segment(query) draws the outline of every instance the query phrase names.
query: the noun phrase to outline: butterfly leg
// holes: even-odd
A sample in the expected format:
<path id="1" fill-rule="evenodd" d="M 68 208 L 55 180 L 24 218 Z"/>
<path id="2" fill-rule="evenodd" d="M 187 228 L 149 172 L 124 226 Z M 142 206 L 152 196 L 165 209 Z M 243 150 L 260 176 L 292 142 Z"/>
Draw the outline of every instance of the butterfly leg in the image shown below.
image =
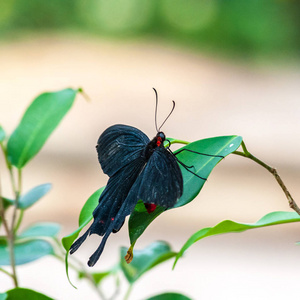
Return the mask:
<path id="1" fill-rule="evenodd" d="M 179 164 L 181 164 L 186 170 L 194 175 L 199 178 L 206 181 L 208 179 L 203 177 L 202 177 L 198 175 L 190 170 L 191 167 L 187 166 L 182 162 L 174 155 L 174 156 Z M 192 167 L 194 167 L 193 165 Z"/>
<path id="2" fill-rule="evenodd" d="M 179 152 L 174 153 L 175 156 L 180 153 L 184 151 L 186 151 L 201 155 L 212 157 L 217 157 L 224 158 L 224 156 L 218 155 L 212 155 L 198 152 L 188 149 L 183 149 L 181 150 L 177 151 Z"/>

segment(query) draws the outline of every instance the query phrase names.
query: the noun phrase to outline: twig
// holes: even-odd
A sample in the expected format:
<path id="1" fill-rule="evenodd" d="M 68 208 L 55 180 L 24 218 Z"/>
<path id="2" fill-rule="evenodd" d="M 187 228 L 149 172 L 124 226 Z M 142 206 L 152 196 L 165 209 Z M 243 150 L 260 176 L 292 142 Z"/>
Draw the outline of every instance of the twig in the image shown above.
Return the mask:
<path id="1" fill-rule="evenodd" d="M 0 216 L 1 216 L 5 231 L 6 231 L 7 238 L 9 251 L 10 258 L 10 262 L 12 269 L 12 274 L 9 273 L 13 280 L 15 287 L 18 287 L 18 282 L 15 265 L 15 261 L 14 244 L 14 235 L 13 228 L 10 229 L 7 222 L 5 217 L 4 202 L 2 196 L 1 179 L 0 182 Z"/>
<path id="2" fill-rule="evenodd" d="M 239 151 L 234 151 L 233 154 L 234 154 L 249 158 L 265 168 L 266 169 L 271 173 L 272 173 L 275 178 L 285 194 L 288 200 L 290 208 L 294 209 L 300 216 L 300 209 L 292 197 L 284 183 L 275 168 L 269 166 L 254 156 L 248 151 L 244 142 L 242 141 L 241 145 L 243 149 L 243 152 Z"/>

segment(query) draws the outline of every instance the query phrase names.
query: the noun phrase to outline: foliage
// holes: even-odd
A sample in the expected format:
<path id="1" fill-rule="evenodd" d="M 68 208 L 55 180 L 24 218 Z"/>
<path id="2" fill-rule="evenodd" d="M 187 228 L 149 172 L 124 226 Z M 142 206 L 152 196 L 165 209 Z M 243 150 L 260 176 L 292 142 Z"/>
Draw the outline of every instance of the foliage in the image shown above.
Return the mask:
<path id="1" fill-rule="evenodd" d="M 19 229 L 25 212 L 51 190 L 52 185 L 48 183 L 36 185 L 26 193 L 22 193 L 22 171 L 29 161 L 39 152 L 46 141 L 65 115 L 70 109 L 74 102 L 77 94 L 82 89 L 76 90 L 68 88 L 57 92 L 49 92 L 39 95 L 31 104 L 27 109 L 20 123 L 11 135 L 6 135 L 4 130 L 0 125 L 0 145 L 5 158 L 6 166 L 9 171 L 14 199 L 10 199 L 2 195 L 2 191 L 0 188 L 0 226 L 3 226 L 6 235 L 0 237 L 0 271 L 12 278 L 16 288 L 5 292 L 0 295 L 0 299 L 20 299 L 24 298 L 37 299 L 52 299 L 42 294 L 28 289 L 19 288 L 17 275 L 15 270 L 16 266 L 29 263 L 48 255 L 58 256 L 60 246 L 58 242 L 59 225 L 55 223 L 35 223 L 21 232 Z M 13 271 L 10 273 L 1 266 L 11 266 Z M 8 213 L 12 215 L 12 220 L 8 223 L 7 216 Z M 17 176 L 14 175 L 17 170 Z"/>
<path id="2" fill-rule="evenodd" d="M 62 1 L 56 0 L 48 1 L 32 0 L 28 3 L 22 0 L 2 1 L 0 15 L 0 32 L 9 36 L 13 33 L 26 30 L 58 30 L 70 28 L 82 30 L 100 35 L 109 35 L 123 38 L 144 35 L 151 37 L 155 35 L 170 41 L 210 51 L 217 52 L 222 55 L 225 53 L 247 57 L 266 56 L 288 57 L 292 53 L 299 56 L 300 33 L 299 20 L 299 1 L 282 1 L 262 0 L 244 1 L 236 0 L 228 1 L 206 0 L 200 1 L 190 0 L 186 1 L 178 0 L 121 0 L 117 1 L 95 0 L 68 0 Z"/>
<path id="3" fill-rule="evenodd" d="M 154 212 L 148 213 L 142 201 L 138 202 L 129 220 L 129 235 L 131 244 L 128 251 L 126 247 L 121 247 L 118 263 L 110 269 L 99 272 L 87 272 L 80 262 L 73 258 L 70 264 L 68 254 L 70 247 L 81 231 L 92 219 L 92 214 L 105 187 L 100 188 L 91 195 L 84 205 L 80 213 L 78 228 L 71 234 L 63 238 L 61 245 L 57 238 L 60 228 L 59 224 L 46 222 L 34 223 L 23 231 L 19 230 L 24 215 L 29 208 L 36 203 L 51 190 L 51 183 L 38 184 L 25 193 L 22 192 L 22 171 L 29 161 L 35 157 L 51 134 L 72 106 L 78 93 L 83 90 L 66 89 L 58 92 L 44 93 L 38 96 L 27 109 L 20 123 L 11 135 L 7 135 L 0 125 L 0 144 L 10 176 L 14 197 L 12 199 L 5 197 L 0 188 L 0 226 L 4 228 L 5 235 L 0 236 L 0 272 L 11 277 L 14 283 L 15 289 L 0 292 L 0 299 L 53 299 L 34 290 L 19 287 L 16 271 L 17 266 L 35 261 L 42 257 L 49 255 L 60 260 L 65 259 L 67 275 L 69 266 L 77 272 L 79 279 L 89 280 L 97 291 L 100 298 L 107 299 L 101 289 L 106 278 L 111 277 L 115 279 L 115 289 L 112 299 L 118 296 L 121 276 L 125 277 L 128 283 L 128 289 L 124 299 L 128 299 L 133 286 L 143 275 L 162 263 L 174 258 L 174 267 L 185 251 L 199 240 L 210 236 L 233 232 L 241 232 L 246 230 L 287 223 L 300 221 L 300 216 L 295 212 L 275 212 L 267 214 L 254 224 L 241 223 L 229 220 L 223 221 L 212 227 L 203 228 L 193 234 L 181 248 L 179 252 L 175 252 L 166 241 L 154 241 L 144 249 L 136 250 L 134 246 L 145 230 L 157 217 L 166 211 L 161 207 L 157 207 Z M 276 171 L 252 155 L 247 149 L 244 142 L 240 136 L 224 136 L 201 140 L 191 143 L 169 138 L 172 144 L 176 143 L 185 144 L 182 148 L 178 149 L 178 159 L 188 165 L 192 165 L 196 174 L 207 178 L 215 166 L 227 155 L 234 154 L 248 158 L 259 164 L 272 173 L 288 198 L 291 207 L 299 213 L 299 209 Z M 173 209 L 178 209 L 194 200 L 203 187 L 205 181 L 191 174 L 181 167 L 184 183 L 184 193 Z M 147 300 L 189 300 L 188 296 L 172 292 L 168 292 L 151 297 Z M 183 149 L 218 155 L 222 157 L 212 157 L 204 155 L 196 155 Z M 128 255 L 134 258 L 130 264 L 123 257 Z M 7 221 L 8 212 L 13 220 Z M 11 271 L 7 271 L 7 266 L 11 266 Z M 241 145 L 242 151 L 237 150 Z"/>

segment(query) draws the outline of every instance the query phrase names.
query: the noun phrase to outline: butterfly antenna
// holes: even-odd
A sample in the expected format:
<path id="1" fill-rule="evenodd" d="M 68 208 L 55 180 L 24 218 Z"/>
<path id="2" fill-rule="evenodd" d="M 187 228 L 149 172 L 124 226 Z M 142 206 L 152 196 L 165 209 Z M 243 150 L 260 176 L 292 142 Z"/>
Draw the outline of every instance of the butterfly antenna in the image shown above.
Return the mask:
<path id="1" fill-rule="evenodd" d="M 158 100 L 158 96 L 157 92 L 155 88 L 153 88 L 154 91 L 156 96 L 156 100 L 155 111 L 155 126 L 158 133 L 159 131 L 159 130 L 157 126 L 157 114 Z"/>
<path id="2" fill-rule="evenodd" d="M 175 107 L 175 101 L 172 100 L 173 104 L 173 106 L 169 114 L 161 125 L 158 129 L 159 132 L 161 128 L 165 123 L 172 113 Z"/>

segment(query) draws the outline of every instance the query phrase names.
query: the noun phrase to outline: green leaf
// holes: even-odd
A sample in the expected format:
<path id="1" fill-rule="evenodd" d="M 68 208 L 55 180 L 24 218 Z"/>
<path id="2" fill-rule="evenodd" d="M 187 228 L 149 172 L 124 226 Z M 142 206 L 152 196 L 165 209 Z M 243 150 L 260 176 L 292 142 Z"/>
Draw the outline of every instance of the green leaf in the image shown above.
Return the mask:
<path id="1" fill-rule="evenodd" d="M 4 206 L 5 209 L 10 206 L 13 205 L 14 205 L 15 201 L 11 199 L 4 197 L 2 197 L 3 202 Z"/>
<path id="2" fill-rule="evenodd" d="M 49 242 L 42 240 L 33 239 L 31 240 L 21 241 L 17 241 L 14 248 L 16 265 L 20 265 L 28 263 L 36 260 L 44 256 L 49 255 L 54 253 L 52 246 Z M 9 250 L 7 244 L 0 242 L 0 265 L 10 265 Z"/>
<path id="3" fill-rule="evenodd" d="M 39 95 L 31 104 L 26 111 L 20 123 L 8 140 L 7 149 L 7 156 L 12 165 L 13 165 L 20 169 L 31 159 L 37 154 L 53 131 L 71 107 L 74 101 L 78 90 L 68 88 L 57 92 L 49 92 Z"/>
<path id="4" fill-rule="evenodd" d="M 70 251 L 69 250 L 71 246 L 78 236 L 81 230 L 92 220 L 93 216 L 92 214 L 98 203 L 99 198 L 105 187 L 102 187 L 92 194 L 88 199 L 84 205 L 80 213 L 79 220 L 79 228 L 78 228 L 73 232 L 67 236 L 66 235 L 63 239 L 62 237 L 62 243 L 66 251 Z"/>
<path id="5" fill-rule="evenodd" d="M 110 270 L 105 272 L 90 273 L 90 274 L 93 278 L 94 282 L 98 285 L 103 279 L 112 274 L 112 271 Z M 80 279 L 83 279 L 87 277 L 85 272 L 79 272 L 78 276 L 79 276 Z"/>
<path id="6" fill-rule="evenodd" d="M 4 130 L 0 124 L 0 143 L 3 142 L 6 136 L 6 134 Z"/>
<path id="7" fill-rule="evenodd" d="M 132 244 L 141 236 L 145 229 L 149 226 L 151 222 L 163 212 L 165 211 L 165 208 L 158 206 L 156 208 L 153 212 L 149 214 L 146 209 L 144 205 L 143 201 L 139 200 L 134 210 L 131 214 L 129 220 L 128 228 L 129 230 L 129 235 L 131 244 Z"/>
<path id="8" fill-rule="evenodd" d="M 149 298 L 146 300 L 190 300 L 192 299 L 188 297 L 178 293 L 163 293 L 165 294 L 160 294 Z"/>
<path id="9" fill-rule="evenodd" d="M 18 208 L 22 209 L 26 209 L 33 205 L 36 202 L 41 199 L 44 195 L 48 193 L 52 187 L 53 186 L 49 183 L 47 183 L 35 187 L 33 188 L 25 194 L 20 197 L 19 200 L 18 204 Z"/>
<path id="10" fill-rule="evenodd" d="M 0 293 L 0 300 L 7 300 L 8 294 L 6 293 Z"/>
<path id="11" fill-rule="evenodd" d="M 225 157 L 235 151 L 240 145 L 242 141 L 242 136 L 221 136 L 201 140 L 191 143 L 174 152 L 176 153 L 184 149 L 186 149 L 202 153 L 213 155 L 220 155 Z M 189 166 L 195 166 L 191 170 L 198 175 L 207 179 L 213 169 L 222 158 L 216 157 L 211 157 L 197 154 L 186 151 L 183 151 L 177 155 L 177 159 Z M 180 165 L 184 182 L 184 188 L 182 197 L 179 200 L 174 207 L 180 207 L 192 201 L 197 196 L 204 185 L 205 181 L 200 179 L 193 174 L 189 172 Z"/>
<path id="12" fill-rule="evenodd" d="M 120 259 L 122 271 L 127 279 L 131 284 L 135 282 L 138 278 L 151 269 L 157 265 L 175 256 L 177 254 L 172 251 L 168 243 L 162 241 L 158 241 L 151 244 L 147 247 L 142 250 L 134 250 L 133 252 L 134 258 L 130 264 L 127 264 L 124 258 L 128 250 L 124 247 L 122 247 L 120 253 L 121 259 Z"/>
<path id="13" fill-rule="evenodd" d="M 69 250 L 74 241 L 76 240 L 79 234 L 84 227 L 92 220 L 93 216 L 92 214 L 94 210 L 98 204 L 99 198 L 105 187 L 102 187 L 92 194 L 88 199 L 84 205 L 80 213 L 79 220 L 79 228 L 67 236 L 65 236 L 62 240 L 62 244 L 66 251 L 67 251 L 65 257 L 65 263 L 66 273 L 69 283 L 75 288 L 76 288 L 72 283 L 69 277 L 68 266 L 68 262 Z"/>
<path id="14" fill-rule="evenodd" d="M 216 235 L 232 232 L 240 232 L 251 229 L 269 226 L 273 225 L 289 223 L 294 222 L 300 222 L 300 216 L 295 212 L 283 212 L 277 211 L 279 212 L 273 212 L 266 215 L 256 222 L 251 224 L 247 223 L 240 223 L 229 220 L 223 221 L 213 227 L 209 227 L 201 229 L 191 236 L 183 246 L 176 256 L 176 258 L 173 267 L 174 268 L 178 260 L 188 248 L 198 241 L 206 237 Z"/>
<path id="15" fill-rule="evenodd" d="M 175 153 L 185 149 L 212 155 L 220 155 L 225 157 L 236 150 L 240 145 L 242 141 L 242 137 L 238 136 L 220 136 L 222 137 L 217 137 L 200 140 L 189 144 L 181 148 L 174 152 Z M 152 221 L 165 210 L 158 206 L 155 211 L 149 214 L 145 210 L 141 209 L 143 205 L 139 202 L 130 217 L 129 222 L 129 233 L 131 244 L 135 243 Z M 177 158 L 188 166 L 192 165 L 193 167 L 192 171 L 202 177 L 207 178 L 212 170 L 221 159 L 218 157 L 211 157 L 197 154 L 186 151 L 183 151 L 177 155 Z M 187 171 L 180 164 L 184 182 L 183 194 L 177 203 L 174 208 L 185 205 L 193 200 L 197 196 L 204 185 L 205 181 L 200 179 L 193 174 Z M 171 141 L 176 141 L 175 139 L 169 139 Z"/>
<path id="16" fill-rule="evenodd" d="M 15 288 L 6 292 L 8 296 L 6 299 L 7 300 L 21 300 L 25 299 L 36 300 L 55 300 L 45 295 L 30 289 L 20 288 Z"/>
<path id="17" fill-rule="evenodd" d="M 56 223 L 44 222 L 42 223 L 36 223 L 24 230 L 18 237 L 18 238 L 37 237 L 56 237 L 58 234 L 60 230 L 60 225 Z"/>

